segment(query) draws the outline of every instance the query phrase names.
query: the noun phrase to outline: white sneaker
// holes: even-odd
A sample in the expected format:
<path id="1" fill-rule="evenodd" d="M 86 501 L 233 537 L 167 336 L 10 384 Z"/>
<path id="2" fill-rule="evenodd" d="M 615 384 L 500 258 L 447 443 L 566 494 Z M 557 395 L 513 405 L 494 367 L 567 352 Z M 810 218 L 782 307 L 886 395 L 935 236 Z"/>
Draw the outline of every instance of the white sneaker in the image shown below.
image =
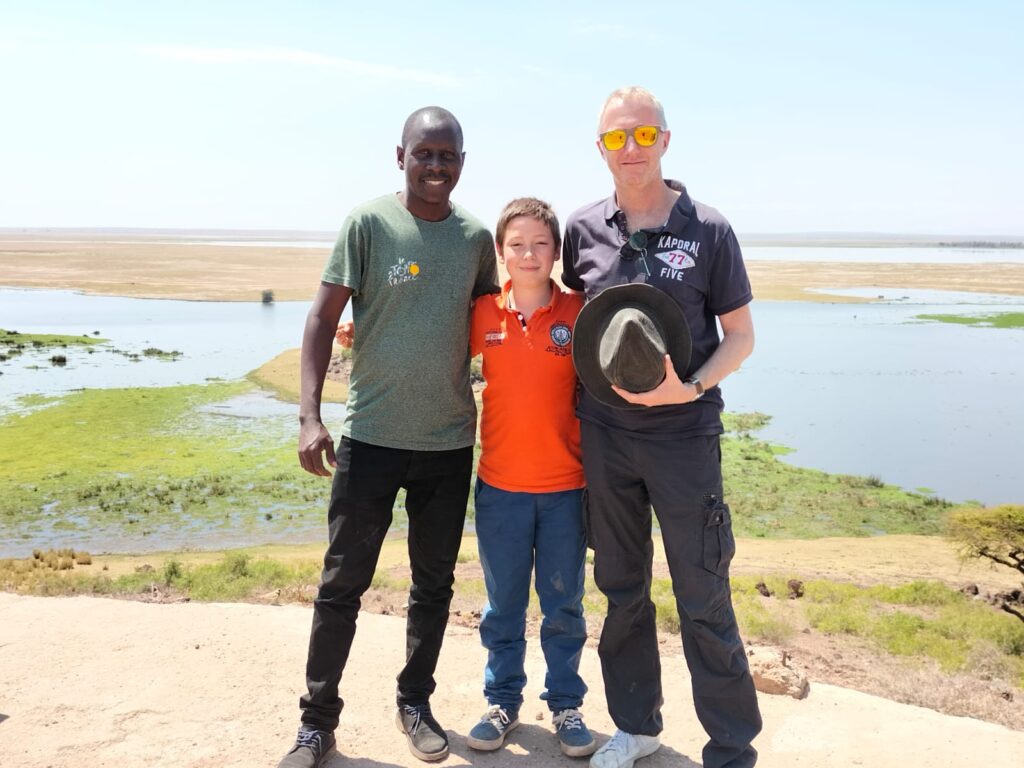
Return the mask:
<path id="1" fill-rule="evenodd" d="M 660 736 L 652 736 L 639 734 L 633 735 L 617 729 L 613 735 L 592 757 L 590 761 L 591 768 L 632 768 L 636 760 L 651 755 L 660 748 Z"/>

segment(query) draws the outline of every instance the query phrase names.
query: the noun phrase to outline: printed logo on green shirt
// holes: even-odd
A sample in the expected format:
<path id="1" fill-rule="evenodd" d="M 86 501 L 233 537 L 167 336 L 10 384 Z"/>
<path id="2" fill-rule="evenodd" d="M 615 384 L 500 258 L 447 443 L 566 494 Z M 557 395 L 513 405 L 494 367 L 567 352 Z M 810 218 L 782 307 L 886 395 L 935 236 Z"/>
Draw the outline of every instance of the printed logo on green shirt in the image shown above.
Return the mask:
<path id="1" fill-rule="evenodd" d="M 387 274 L 387 284 L 391 286 L 412 281 L 418 277 L 421 271 L 420 267 L 416 261 L 408 261 L 400 257 L 398 263 L 390 267 Z"/>

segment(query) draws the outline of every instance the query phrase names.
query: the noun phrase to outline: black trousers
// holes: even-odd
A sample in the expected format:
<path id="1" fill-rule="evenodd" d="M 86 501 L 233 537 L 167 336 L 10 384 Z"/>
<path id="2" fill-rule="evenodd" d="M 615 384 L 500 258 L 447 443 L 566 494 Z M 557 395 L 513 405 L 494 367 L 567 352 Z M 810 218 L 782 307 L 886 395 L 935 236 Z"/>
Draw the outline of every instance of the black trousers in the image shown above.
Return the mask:
<path id="1" fill-rule="evenodd" d="M 589 540 L 595 551 L 595 581 L 609 602 L 599 647 L 609 712 L 617 727 L 629 733 L 655 735 L 662 731 L 662 688 L 654 606 L 650 596 L 652 573 L 652 505 L 659 521 L 681 625 L 683 649 L 691 675 L 696 714 L 710 738 L 702 753 L 704 768 L 748 768 L 756 763 L 756 752 L 750 744 L 762 726 L 755 690 L 733 612 L 728 574 L 735 547 L 728 506 L 723 502 L 719 438 L 703 436 L 665 441 L 644 439 L 584 421 L 582 425 L 582 448 L 587 487 L 585 515 Z"/>
<path id="2" fill-rule="evenodd" d="M 448 451 L 414 451 L 385 448 L 343 438 L 337 450 L 338 467 L 334 477 L 329 512 L 329 543 L 314 611 L 306 672 L 308 692 L 300 700 L 303 723 L 328 732 L 336 729 L 344 703 L 339 695 L 339 684 L 352 645 L 361 598 L 371 583 L 384 539 L 392 520 L 392 510 L 399 488 L 405 488 L 408 517 L 408 546 L 412 579 L 408 604 L 406 664 L 398 676 L 398 704 L 425 704 L 435 689 L 434 674 L 448 619 L 456 561 L 461 542 L 472 469 L 472 447 Z"/>

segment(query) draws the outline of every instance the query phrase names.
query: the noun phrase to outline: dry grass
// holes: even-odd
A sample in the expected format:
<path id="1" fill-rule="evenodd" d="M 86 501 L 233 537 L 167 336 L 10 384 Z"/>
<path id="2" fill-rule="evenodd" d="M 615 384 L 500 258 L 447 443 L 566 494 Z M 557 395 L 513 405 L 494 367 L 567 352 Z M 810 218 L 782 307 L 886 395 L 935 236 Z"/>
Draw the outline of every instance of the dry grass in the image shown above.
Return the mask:
<path id="1" fill-rule="evenodd" d="M 864 300 L 847 297 L 810 293 L 805 289 L 851 288 L 871 287 L 886 288 L 908 288 L 961 291 L 1017 295 L 1024 295 L 1024 264 L 1012 263 L 985 264 L 984 269 L 967 269 L 958 264 L 780 262 L 770 261 L 750 261 L 747 265 L 755 296 L 759 299 L 784 300 L 855 302 Z"/>
<path id="2" fill-rule="evenodd" d="M 985 590 L 1011 589 L 1019 586 L 1019 579 L 1011 569 L 992 567 L 978 560 L 962 563 L 958 560 L 955 548 L 943 537 L 905 535 L 890 535 L 867 538 L 836 537 L 807 540 L 741 539 L 732 568 L 734 574 L 757 574 L 769 569 L 774 571 L 799 573 L 806 577 L 850 581 L 863 585 L 896 584 L 912 581 L 939 581 L 955 587 L 974 582 Z M 663 554 L 658 546 L 655 556 L 663 561 Z"/>
<path id="3" fill-rule="evenodd" d="M 300 365 L 300 349 L 290 349 L 278 355 L 257 369 L 249 373 L 247 377 L 262 387 L 273 391 L 279 399 L 289 402 L 299 403 L 300 383 L 299 377 Z M 322 402 L 345 403 L 347 399 L 348 388 L 346 383 L 328 376 L 325 381 L 322 396 Z"/>
<path id="4" fill-rule="evenodd" d="M 315 292 L 329 249 L 262 246 L 241 247 L 167 242 L 135 242 L 83 238 L 77 242 L 59 242 L 64 235 L 44 236 L 0 237 L 0 285 L 22 287 L 65 288 L 106 295 L 204 300 L 260 301 L 264 290 L 272 290 L 276 300 L 309 300 Z M 858 301 L 854 299 L 809 293 L 806 289 L 869 287 L 934 289 L 1024 295 L 1024 264 L 989 264 L 983 269 L 965 269 L 960 265 L 924 264 L 781 262 L 752 261 L 747 264 L 756 297 L 769 300 Z"/>
<path id="5" fill-rule="evenodd" d="M 0 239 L 0 286 L 78 289 L 86 293 L 137 297 L 200 300 L 261 301 L 264 290 L 273 290 L 276 300 L 310 300 L 319 284 L 320 275 L 328 255 L 328 249 L 254 246 L 246 247 L 168 243 L 83 241 L 79 242 L 58 242 L 29 238 L 16 242 Z"/>
<path id="6" fill-rule="evenodd" d="M 866 586 L 934 580 L 956 587 L 975 582 L 983 589 L 991 591 L 1019 586 L 1019 581 L 1009 569 L 993 569 L 979 562 L 959 563 L 952 545 L 940 537 L 892 535 L 869 538 L 835 538 L 788 540 L 740 539 L 732 569 L 735 575 L 756 575 L 769 571 L 800 574 L 805 577 L 851 582 Z M 212 564 L 223 557 L 223 552 L 154 553 L 139 555 L 92 555 L 89 567 L 77 562 L 76 571 L 106 568 L 112 577 L 128 573 L 147 563 L 160 570 L 168 559 L 176 559 L 187 565 Z M 294 545 L 269 545 L 246 548 L 255 557 L 268 557 L 288 565 L 322 559 L 325 543 Z M 406 539 L 397 537 L 385 543 L 379 560 L 382 570 L 407 564 Z M 477 549 L 475 537 L 467 536 L 462 545 L 462 558 L 466 565 L 480 568 L 475 556 Z M 660 540 L 655 541 L 655 575 L 663 578 L 669 575 Z"/>

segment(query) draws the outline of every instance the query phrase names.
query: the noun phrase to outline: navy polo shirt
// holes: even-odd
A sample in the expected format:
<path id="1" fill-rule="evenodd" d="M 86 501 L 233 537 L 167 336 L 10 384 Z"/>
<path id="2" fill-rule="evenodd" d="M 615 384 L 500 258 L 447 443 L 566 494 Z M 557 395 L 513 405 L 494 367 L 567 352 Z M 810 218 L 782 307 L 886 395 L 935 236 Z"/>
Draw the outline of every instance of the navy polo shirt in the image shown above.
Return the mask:
<path id="1" fill-rule="evenodd" d="M 647 271 L 640 260 L 621 259 L 620 250 L 628 237 L 625 216 L 612 197 L 580 208 L 568 218 L 563 243 L 563 283 L 570 289 L 584 292 L 589 300 L 608 287 L 633 282 L 646 282 L 669 294 L 682 308 L 692 335 L 692 351 L 688 374 L 698 369 L 720 345 L 716 317 L 738 309 L 753 299 L 738 240 L 727 220 L 715 209 L 691 199 L 682 183 L 666 179 L 666 184 L 681 193 L 664 228 L 649 237 L 646 256 Z M 583 390 L 578 411 L 579 418 L 653 439 L 719 434 L 723 431 L 720 415 L 724 405 L 720 389 L 714 386 L 697 402 L 643 409 L 624 409 L 602 404 Z"/>

